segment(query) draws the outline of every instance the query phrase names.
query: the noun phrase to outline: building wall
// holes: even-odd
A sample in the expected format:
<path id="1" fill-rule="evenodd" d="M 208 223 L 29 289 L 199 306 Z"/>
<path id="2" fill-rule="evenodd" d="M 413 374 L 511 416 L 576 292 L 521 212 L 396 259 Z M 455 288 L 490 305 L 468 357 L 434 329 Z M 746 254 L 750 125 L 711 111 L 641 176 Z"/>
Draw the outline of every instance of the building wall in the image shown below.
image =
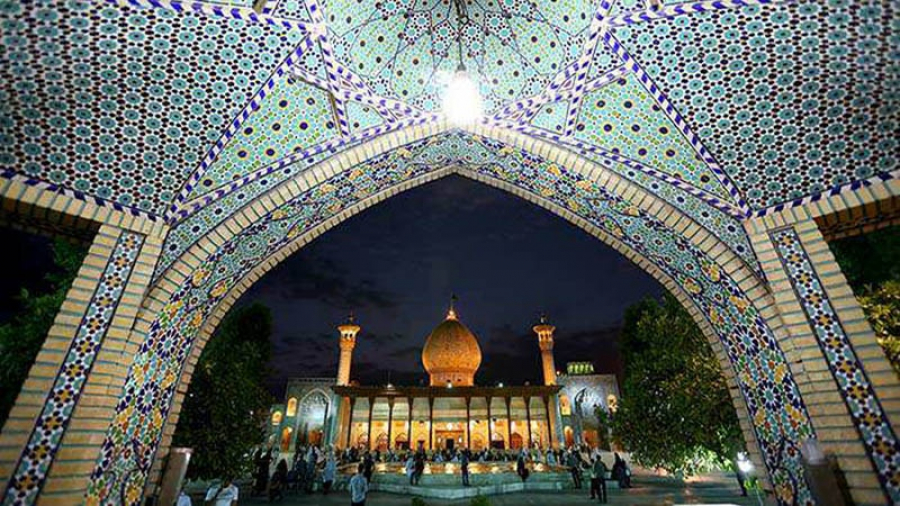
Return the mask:
<path id="1" fill-rule="evenodd" d="M 304 445 L 310 442 L 325 445 L 332 443 L 332 420 L 339 415 L 338 403 L 331 387 L 336 383 L 333 378 L 293 378 L 288 381 L 283 402 L 271 407 L 268 428 L 267 446 L 281 453 L 293 454 L 298 444 Z"/>
<path id="2" fill-rule="evenodd" d="M 564 439 L 569 432 L 566 428 L 574 431 L 576 427 L 575 415 L 576 405 L 575 400 L 581 391 L 585 391 L 581 407 L 582 429 L 589 436 L 579 438 L 578 434 L 572 434 L 575 442 L 581 441 L 596 442 L 596 433 L 598 426 L 598 421 L 594 413 L 598 405 L 609 411 L 611 396 L 618 400 L 620 393 L 615 375 L 605 374 L 591 374 L 589 375 L 560 375 L 557 380 L 563 388 L 559 395 L 560 399 L 560 412 L 563 428 Z"/>

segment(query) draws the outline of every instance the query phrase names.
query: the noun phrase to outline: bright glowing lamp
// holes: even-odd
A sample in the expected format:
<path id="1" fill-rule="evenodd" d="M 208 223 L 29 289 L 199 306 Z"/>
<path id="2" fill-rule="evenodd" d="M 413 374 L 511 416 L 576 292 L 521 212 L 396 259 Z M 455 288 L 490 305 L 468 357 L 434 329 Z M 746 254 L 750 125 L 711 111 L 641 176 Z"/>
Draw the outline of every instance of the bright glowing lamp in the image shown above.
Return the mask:
<path id="1" fill-rule="evenodd" d="M 475 123 L 482 115 L 482 102 L 478 86 L 472 79 L 462 64 L 457 69 L 446 88 L 443 103 L 443 110 L 450 123 L 455 126 L 463 126 Z"/>

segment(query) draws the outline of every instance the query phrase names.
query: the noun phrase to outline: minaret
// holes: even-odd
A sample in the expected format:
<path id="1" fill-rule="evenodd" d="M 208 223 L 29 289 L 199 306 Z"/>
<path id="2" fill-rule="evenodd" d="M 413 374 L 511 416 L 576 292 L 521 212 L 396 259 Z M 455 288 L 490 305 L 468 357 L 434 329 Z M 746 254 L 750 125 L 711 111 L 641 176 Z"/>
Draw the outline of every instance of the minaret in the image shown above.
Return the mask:
<path id="1" fill-rule="evenodd" d="M 545 385 L 556 385 L 556 371 L 553 353 L 553 346 L 554 344 L 553 335 L 555 327 L 546 322 L 546 315 L 542 315 L 539 324 L 533 327 L 533 331 L 537 334 L 542 357 L 542 365 Z"/>
<path id="2" fill-rule="evenodd" d="M 352 357 L 352 353 L 355 346 L 356 337 L 361 327 L 355 324 L 352 312 L 348 318 L 348 322 L 337 327 L 340 333 L 340 354 L 337 379 L 337 385 L 341 386 L 345 386 L 349 385 L 350 379 L 350 372 Z"/>

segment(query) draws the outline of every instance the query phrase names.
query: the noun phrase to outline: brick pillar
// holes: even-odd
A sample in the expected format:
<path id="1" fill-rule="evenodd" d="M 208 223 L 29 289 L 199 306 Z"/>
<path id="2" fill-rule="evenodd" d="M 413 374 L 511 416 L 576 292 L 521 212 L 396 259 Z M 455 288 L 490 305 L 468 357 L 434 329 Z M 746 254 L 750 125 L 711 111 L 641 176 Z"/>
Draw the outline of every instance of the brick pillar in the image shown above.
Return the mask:
<path id="1" fill-rule="evenodd" d="M 128 340 L 159 255 L 162 241 L 159 237 L 149 236 L 110 225 L 103 225 L 98 232 L 39 353 L 0 437 L 0 475 L 5 477 L 3 503 L 40 504 L 81 504 L 88 483 L 127 374 L 135 348 Z"/>
<path id="2" fill-rule="evenodd" d="M 900 384 L 876 341 L 872 330 L 814 220 L 801 220 L 796 222 L 774 224 L 759 220 L 748 224 L 752 242 L 773 294 L 777 315 L 768 318 L 785 351 L 820 442 L 826 451 L 836 456 L 856 505 L 900 503 L 900 482 L 897 470 L 900 466 L 900 445 L 894 423 L 900 416 Z"/>

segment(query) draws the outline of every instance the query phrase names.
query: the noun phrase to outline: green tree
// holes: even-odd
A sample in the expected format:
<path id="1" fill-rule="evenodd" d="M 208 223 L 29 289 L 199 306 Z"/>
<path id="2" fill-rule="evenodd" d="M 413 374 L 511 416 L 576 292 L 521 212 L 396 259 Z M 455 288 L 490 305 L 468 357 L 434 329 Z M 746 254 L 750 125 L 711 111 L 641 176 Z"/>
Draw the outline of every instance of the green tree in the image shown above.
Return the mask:
<path id="1" fill-rule="evenodd" d="M 622 395 L 616 412 L 611 419 L 614 437 L 630 450 L 635 461 L 647 467 L 659 467 L 669 471 L 691 474 L 711 464 L 722 465 L 730 461 L 744 445 L 737 417 L 718 361 L 704 336 L 689 314 L 672 295 L 666 293 L 661 304 L 650 297 L 626 309 L 621 342 L 625 367 Z"/>
<path id="2" fill-rule="evenodd" d="M 173 446 L 194 448 L 187 477 L 205 479 L 240 476 L 249 470 L 248 454 L 251 448 L 264 440 L 268 409 L 274 400 L 264 386 L 268 374 L 267 363 L 271 355 L 272 316 L 268 307 L 258 303 L 233 309 L 221 323 L 203 350 L 192 378 L 173 439 Z"/>
<path id="3" fill-rule="evenodd" d="M 45 277 L 50 287 L 43 293 L 32 293 L 26 289 L 22 289 L 18 298 L 20 308 L 16 315 L 7 323 L 0 325 L 0 427 L 5 422 L 19 392 L 61 306 L 83 260 L 86 253 L 86 248 L 57 238 L 52 244 L 54 267 Z"/>
<path id="4" fill-rule="evenodd" d="M 895 371 L 900 375 L 900 227 L 893 226 L 866 234 L 839 240 L 829 243 L 836 259 L 861 305 L 876 334 L 878 341 Z"/>

